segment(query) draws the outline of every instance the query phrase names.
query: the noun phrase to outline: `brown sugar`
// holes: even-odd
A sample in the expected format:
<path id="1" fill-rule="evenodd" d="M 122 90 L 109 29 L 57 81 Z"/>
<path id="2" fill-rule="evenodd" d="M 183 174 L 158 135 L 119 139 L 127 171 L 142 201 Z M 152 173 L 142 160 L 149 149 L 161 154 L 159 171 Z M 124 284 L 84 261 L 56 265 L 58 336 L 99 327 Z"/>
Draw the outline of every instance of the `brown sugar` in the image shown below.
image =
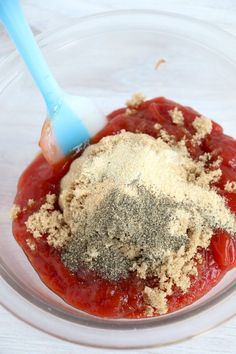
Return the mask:
<path id="1" fill-rule="evenodd" d="M 227 181 L 227 183 L 226 183 L 224 188 L 225 190 L 226 191 L 232 193 L 236 193 L 236 181 Z"/>
<path id="2" fill-rule="evenodd" d="M 153 127 L 154 127 L 154 129 L 158 130 L 162 129 L 162 125 L 158 123 L 155 123 Z"/>
<path id="3" fill-rule="evenodd" d="M 35 204 L 35 200 L 33 199 L 29 199 L 27 205 L 30 207 L 34 205 Z"/>
<path id="4" fill-rule="evenodd" d="M 64 243 L 66 239 L 68 239 L 70 232 L 69 228 L 64 221 L 63 216 L 60 211 L 54 210 L 54 205 L 57 197 L 53 194 L 48 194 L 46 197 L 46 201 L 41 207 L 38 212 L 34 213 L 30 216 L 26 222 L 27 230 L 32 233 L 33 237 L 36 239 L 43 237 L 46 233 L 47 239 L 48 244 L 56 248 L 61 247 Z"/>
<path id="5" fill-rule="evenodd" d="M 170 145 L 176 144 L 176 140 L 174 136 L 169 134 L 165 129 L 161 129 L 159 133 L 161 138 L 164 142 L 169 144 Z"/>
<path id="6" fill-rule="evenodd" d="M 144 298 L 149 305 L 157 310 L 159 314 L 164 314 L 168 311 L 166 295 L 166 292 L 161 290 L 158 288 L 151 288 L 146 286 L 144 290 Z"/>
<path id="7" fill-rule="evenodd" d="M 131 99 L 126 102 L 126 106 L 131 109 L 137 108 L 138 107 L 144 102 L 145 98 L 145 96 L 141 93 L 137 92 L 139 93 L 134 93 L 131 98 Z"/>
<path id="8" fill-rule="evenodd" d="M 125 116 L 128 117 L 133 115 L 137 113 L 137 110 L 136 109 L 127 107 L 125 112 Z"/>
<path id="9" fill-rule="evenodd" d="M 36 245 L 34 241 L 30 239 L 26 239 L 26 242 L 30 250 L 34 252 L 36 249 Z"/>
<path id="10" fill-rule="evenodd" d="M 184 117 L 182 111 L 180 110 L 176 107 L 172 110 L 171 110 L 168 112 L 171 117 L 174 124 L 179 125 L 183 125 L 184 123 Z"/>
<path id="11" fill-rule="evenodd" d="M 150 317 L 152 317 L 154 314 L 154 308 L 152 306 L 148 305 L 147 305 L 145 309 L 145 316 Z M 147 301 L 148 303 L 148 300 Z"/>
<path id="12" fill-rule="evenodd" d="M 212 130 L 212 121 L 209 119 L 203 116 L 199 116 L 201 117 L 196 117 L 192 124 L 196 131 L 195 135 L 193 137 L 193 142 L 194 140 L 197 144 L 198 143 L 203 139 L 207 136 L 206 135 L 210 134 Z"/>
<path id="13" fill-rule="evenodd" d="M 21 212 L 22 211 L 20 206 L 16 204 L 13 204 L 13 205 L 10 211 L 10 216 L 12 220 L 18 219 L 17 218 Z"/>

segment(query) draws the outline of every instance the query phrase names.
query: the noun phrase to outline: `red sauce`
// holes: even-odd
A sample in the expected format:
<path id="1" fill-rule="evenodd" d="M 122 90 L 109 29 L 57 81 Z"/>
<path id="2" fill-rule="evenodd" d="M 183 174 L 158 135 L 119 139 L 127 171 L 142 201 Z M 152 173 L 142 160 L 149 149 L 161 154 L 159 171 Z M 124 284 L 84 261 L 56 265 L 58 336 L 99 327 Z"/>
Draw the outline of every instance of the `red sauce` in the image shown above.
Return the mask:
<path id="1" fill-rule="evenodd" d="M 145 307 L 142 292 L 145 286 L 158 286 L 158 279 L 141 280 L 131 273 L 129 279 L 112 282 L 105 280 L 100 276 L 85 269 L 82 269 L 76 273 L 69 271 L 62 263 L 60 259 L 60 252 L 47 245 L 45 238 L 36 240 L 36 250 L 32 251 L 28 246 L 26 240 L 33 239 L 32 235 L 26 231 L 25 222 L 32 213 L 38 210 L 45 200 L 45 195 L 49 192 L 58 194 L 60 180 L 68 170 L 71 162 L 75 157 L 71 157 L 58 166 L 54 168 L 47 163 L 41 154 L 26 169 L 19 180 L 15 203 L 25 209 L 13 223 L 13 232 L 16 239 L 24 251 L 43 282 L 53 291 L 71 305 L 94 315 L 118 318 L 116 317 L 136 318 L 144 316 Z M 104 136 L 115 134 L 122 129 L 133 132 L 143 132 L 155 137 L 159 136 L 159 130 L 154 128 L 154 123 L 159 123 L 165 128 L 167 132 L 175 136 L 178 141 L 185 137 L 190 140 L 195 131 L 191 124 L 198 113 L 191 109 L 162 98 L 157 98 L 141 104 L 136 114 L 128 117 L 124 115 L 125 109 L 119 109 L 108 116 L 108 124 L 101 132 L 94 137 L 92 143 L 96 143 Z M 198 267 L 198 275 L 191 278 L 191 286 L 187 293 L 183 294 L 177 287 L 173 294 L 168 297 L 169 313 L 192 303 L 205 294 L 220 281 L 225 272 L 236 266 L 236 239 L 223 232 L 218 232 L 213 236 L 211 244 L 207 250 L 198 250 L 202 253 L 203 261 Z M 225 197 L 231 210 L 236 214 L 236 194 L 225 192 L 224 185 L 227 180 L 236 181 L 236 140 L 223 134 L 222 128 L 217 124 L 213 122 L 213 132 L 207 136 L 199 147 L 193 147 L 188 140 L 187 145 L 192 156 L 196 157 L 205 152 L 211 152 L 216 156 L 220 155 L 223 159 L 222 171 L 223 175 L 217 186 Z M 174 125 L 171 120 L 168 111 L 176 106 L 183 111 L 186 123 L 183 127 Z M 31 207 L 27 206 L 28 199 L 33 199 L 37 202 Z"/>

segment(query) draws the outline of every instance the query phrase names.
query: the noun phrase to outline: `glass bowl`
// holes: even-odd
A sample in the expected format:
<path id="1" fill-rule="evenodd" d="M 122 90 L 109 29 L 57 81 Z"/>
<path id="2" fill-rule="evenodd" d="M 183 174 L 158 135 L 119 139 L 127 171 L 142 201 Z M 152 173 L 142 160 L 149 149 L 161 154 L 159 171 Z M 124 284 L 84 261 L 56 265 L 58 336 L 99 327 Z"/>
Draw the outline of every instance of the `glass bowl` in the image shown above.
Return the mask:
<path id="1" fill-rule="evenodd" d="M 63 88 L 72 93 L 88 95 L 98 102 L 105 113 L 122 105 L 133 92 L 142 91 L 148 98 L 161 95 L 193 107 L 205 115 L 213 118 L 224 126 L 227 133 L 235 136 L 236 86 L 236 41 L 234 37 L 203 22 L 169 13 L 150 11 L 119 11 L 87 17 L 52 34 L 39 36 L 38 41 L 56 77 Z M 37 144 L 41 126 L 45 116 L 45 107 L 40 95 L 16 52 L 12 52 L 8 57 L 2 59 L 0 63 L 0 105 L 1 109 L 0 122 L 0 162 L 1 184 L 0 212 L 1 222 L 0 253 L 0 301 L 7 309 L 29 324 L 53 335 L 76 343 L 98 347 L 121 348 L 140 348 L 164 345 L 192 337 L 213 327 L 236 314 L 236 270 L 229 272 L 215 288 L 194 304 L 174 313 L 157 318 L 132 320 L 98 318 L 75 309 L 65 303 L 42 283 L 12 236 L 9 212 L 16 189 L 17 180 L 22 171 L 33 158 L 38 149 Z M 162 58 L 167 61 L 158 70 L 154 69 L 155 63 Z"/>

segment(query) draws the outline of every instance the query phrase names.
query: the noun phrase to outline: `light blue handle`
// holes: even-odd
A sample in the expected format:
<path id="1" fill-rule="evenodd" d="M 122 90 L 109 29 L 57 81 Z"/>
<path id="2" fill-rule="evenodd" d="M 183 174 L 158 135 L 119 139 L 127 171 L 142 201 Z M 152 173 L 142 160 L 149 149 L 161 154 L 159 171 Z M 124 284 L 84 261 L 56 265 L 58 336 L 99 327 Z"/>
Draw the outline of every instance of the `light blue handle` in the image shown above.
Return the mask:
<path id="1" fill-rule="evenodd" d="M 52 118 L 54 114 L 58 109 L 60 107 L 63 96 L 62 92 L 50 71 L 47 64 L 44 59 L 35 40 L 31 30 L 25 18 L 18 0 L 0 0 L 0 19 L 3 23 L 30 71 L 45 100 L 50 118 Z"/>

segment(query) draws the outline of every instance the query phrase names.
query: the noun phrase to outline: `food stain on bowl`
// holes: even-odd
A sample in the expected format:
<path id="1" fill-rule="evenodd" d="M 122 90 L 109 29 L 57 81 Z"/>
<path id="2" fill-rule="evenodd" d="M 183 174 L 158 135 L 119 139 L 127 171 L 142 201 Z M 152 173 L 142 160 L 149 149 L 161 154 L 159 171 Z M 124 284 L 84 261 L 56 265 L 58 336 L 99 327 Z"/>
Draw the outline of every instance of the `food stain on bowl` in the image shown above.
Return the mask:
<path id="1" fill-rule="evenodd" d="M 115 318 L 140 318 L 160 316 L 177 310 L 193 303 L 214 287 L 229 270 L 236 266 L 236 206 L 236 173 L 230 162 L 235 155 L 235 140 L 225 135 L 221 126 L 190 108 L 161 97 L 145 101 L 142 95 L 136 93 L 126 106 L 107 115 L 107 124 L 102 131 L 93 137 L 89 145 L 74 153 L 54 168 L 40 155 L 33 161 L 20 178 L 13 208 L 13 234 L 44 283 L 70 305 L 96 316 Z"/>

